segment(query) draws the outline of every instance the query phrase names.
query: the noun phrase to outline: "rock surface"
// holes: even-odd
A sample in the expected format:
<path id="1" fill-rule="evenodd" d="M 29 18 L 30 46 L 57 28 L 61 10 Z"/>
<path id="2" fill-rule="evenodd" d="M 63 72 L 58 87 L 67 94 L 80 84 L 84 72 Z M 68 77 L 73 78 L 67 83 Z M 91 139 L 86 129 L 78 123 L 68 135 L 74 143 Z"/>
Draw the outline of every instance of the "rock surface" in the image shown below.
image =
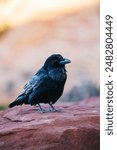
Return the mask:
<path id="1" fill-rule="evenodd" d="M 78 103 L 59 103 L 54 106 L 60 111 L 52 113 L 41 113 L 37 111 L 38 107 L 36 106 L 33 107 L 29 106 L 21 106 L 23 107 L 18 106 L 11 109 L 9 109 L 0 112 L 0 150 L 99 150 L 100 136 L 99 122 L 100 118 L 99 111 L 99 97 L 86 100 L 88 99 Z M 46 107 L 46 110 L 48 106 L 42 105 L 42 107 Z"/>

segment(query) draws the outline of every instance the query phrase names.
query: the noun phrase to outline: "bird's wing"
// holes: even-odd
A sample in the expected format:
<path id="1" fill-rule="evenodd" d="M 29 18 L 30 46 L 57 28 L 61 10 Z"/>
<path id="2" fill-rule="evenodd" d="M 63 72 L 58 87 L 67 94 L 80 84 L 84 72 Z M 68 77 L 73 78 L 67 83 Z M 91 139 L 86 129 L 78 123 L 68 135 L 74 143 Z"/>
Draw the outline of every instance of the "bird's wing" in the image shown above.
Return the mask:
<path id="1" fill-rule="evenodd" d="M 43 76 L 39 82 L 40 83 L 38 83 L 34 86 L 32 91 L 30 92 L 29 97 L 29 101 L 31 105 L 41 103 L 39 102 L 47 103 L 55 98 L 58 93 L 56 93 L 56 92 L 58 88 L 58 84 L 55 84 L 57 83 L 53 81 L 49 76 L 45 75 L 46 76 Z"/>
<path id="2" fill-rule="evenodd" d="M 35 74 L 32 78 L 24 87 L 24 91 L 22 91 L 26 94 L 29 94 L 35 90 L 36 88 L 42 84 L 44 78 L 46 78 L 46 76 L 47 76 L 45 72 L 40 72 L 39 74 Z"/>

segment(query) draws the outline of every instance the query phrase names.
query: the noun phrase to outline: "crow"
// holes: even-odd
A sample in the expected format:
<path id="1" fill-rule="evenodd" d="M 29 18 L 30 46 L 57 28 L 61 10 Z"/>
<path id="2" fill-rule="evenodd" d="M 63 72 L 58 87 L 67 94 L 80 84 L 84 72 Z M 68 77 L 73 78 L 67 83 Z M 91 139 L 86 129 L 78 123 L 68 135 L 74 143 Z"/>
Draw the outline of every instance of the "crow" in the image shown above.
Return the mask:
<path id="1" fill-rule="evenodd" d="M 65 65 L 72 62 L 68 59 L 64 58 L 59 54 L 54 54 L 47 58 L 47 59 L 41 69 L 40 68 L 37 72 L 28 83 L 24 86 L 23 91 L 16 99 L 16 100 L 11 103 L 10 102 L 9 108 L 13 107 L 17 105 L 27 104 L 34 105 L 38 104 L 39 108 L 39 111 L 44 112 L 46 112 L 46 110 L 42 109 L 41 105 L 39 104 L 42 103 L 49 104 L 51 108 L 51 111 L 56 111 L 56 110 L 53 105 L 61 96 L 63 92 L 65 83 L 67 78 L 67 75 Z"/>

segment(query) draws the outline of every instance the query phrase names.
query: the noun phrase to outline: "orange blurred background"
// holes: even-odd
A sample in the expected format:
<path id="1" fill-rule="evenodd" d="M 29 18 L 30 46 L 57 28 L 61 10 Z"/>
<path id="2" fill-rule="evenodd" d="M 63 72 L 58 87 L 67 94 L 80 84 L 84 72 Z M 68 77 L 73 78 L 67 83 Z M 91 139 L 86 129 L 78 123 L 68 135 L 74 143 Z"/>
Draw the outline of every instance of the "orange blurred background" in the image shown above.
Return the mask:
<path id="1" fill-rule="evenodd" d="M 35 73 L 43 64 L 46 58 L 50 55 L 56 53 L 60 53 L 65 57 L 70 59 L 73 62 L 67 66 L 68 74 L 68 78 L 63 96 L 69 95 L 69 93 L 74 87 L 81 86 L 84 90 L 85 83 L 93 83 L 97 86 L 99 86 L 99 0 L 61 0 L 63 1 L 57 0 L 0 0 L 0 65 L 0 105 L 8 105 L 9 102 L 15 99 L 17 95 L 21 92 L 24 85 Z"/>

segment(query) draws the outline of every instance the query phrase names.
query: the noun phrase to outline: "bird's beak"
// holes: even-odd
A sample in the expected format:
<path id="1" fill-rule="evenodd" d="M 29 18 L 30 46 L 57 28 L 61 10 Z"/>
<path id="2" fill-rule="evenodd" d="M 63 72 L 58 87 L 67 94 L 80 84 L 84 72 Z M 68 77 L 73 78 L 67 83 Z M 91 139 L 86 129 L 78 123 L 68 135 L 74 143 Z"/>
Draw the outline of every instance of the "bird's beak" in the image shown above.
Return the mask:
<path id="1" fill-rule="evenodd" d="M 72 62 L 68 59 L 64 58 L 60 61 L 60 64 L 64 65 L 65 64 L 71 63 Z"/>

